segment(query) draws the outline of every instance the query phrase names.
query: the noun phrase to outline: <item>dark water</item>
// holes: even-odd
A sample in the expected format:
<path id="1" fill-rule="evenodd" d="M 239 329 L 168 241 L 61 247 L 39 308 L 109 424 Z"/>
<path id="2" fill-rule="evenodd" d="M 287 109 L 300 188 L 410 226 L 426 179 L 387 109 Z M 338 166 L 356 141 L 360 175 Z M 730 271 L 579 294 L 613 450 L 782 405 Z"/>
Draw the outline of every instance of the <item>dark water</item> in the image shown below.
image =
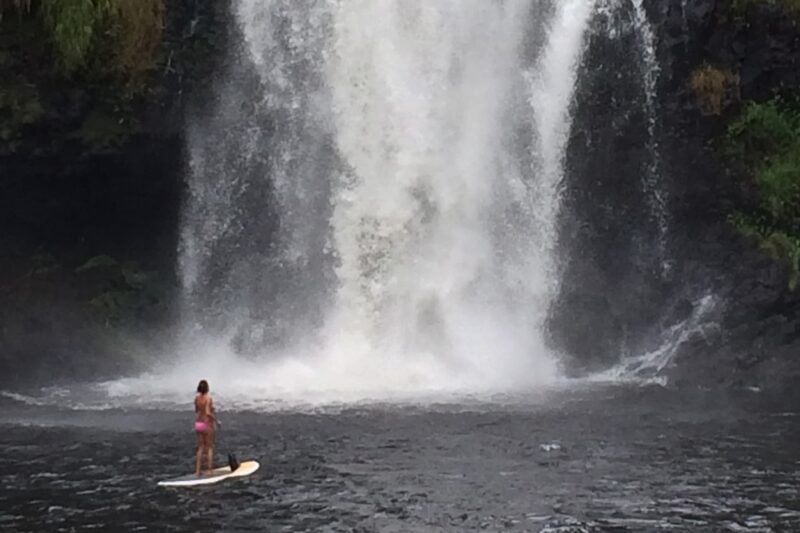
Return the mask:
<path id="1" fill-rule="evenodd" d="M 543 400 L 485 404 L 410 406 L 365 406 L 317 411 L 268 413 L 244 412 L 227 413 L 218 452 L 235 451 L 240 459 L 256 458 L 263 468 L 251 477 L 202 488 L 165 489 L 155 486 L 158 479 L 184 474 L 193 469 L 192 413 L 140 410 L 79 411 L 27 405 L 7 398 L 0 400 L 0 531 L 568 531 L 800 531 L 800 414 L 797 407 L 765 402 L 757 393 L 731 397 L 671 392 L 660 389 L 605 388 L 556 393 Z"/>

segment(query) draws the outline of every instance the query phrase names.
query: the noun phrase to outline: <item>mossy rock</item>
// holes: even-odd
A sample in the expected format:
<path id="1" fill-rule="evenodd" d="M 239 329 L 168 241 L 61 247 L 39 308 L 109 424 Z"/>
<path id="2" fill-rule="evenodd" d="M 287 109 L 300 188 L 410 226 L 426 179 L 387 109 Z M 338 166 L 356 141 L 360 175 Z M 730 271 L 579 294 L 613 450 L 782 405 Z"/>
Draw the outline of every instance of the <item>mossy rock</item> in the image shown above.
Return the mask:
<path id="1" fill-rule="evenodd" d="M 85 118 L 81 126 L 71 137 L 77 139 L 92 153 L 101 153 L 119 151 L 131 137 L 139 131 L 138 125 L 130 118 L 120 113 L 116 113 L 101 109 L 93 109 Z"/>
<path id="2" fill-rule="evenodd" d="M 127 286 L 135 289 L 142 290 L 152 281 L 152 275 L 140 269 L 136 263 L 128 262 L 123 266 L 122 273 Z"/>
<path id="3" fill-rule="evenodd" d="M 31 266 L 31 275 L 35 276 L 46 275 L 59 269 L 60 267 L 54 255 L 48 252 L 38 252 L 30 258 Z"/>
<path id="4" fill-rule="evenodd" d="M 126 319 L 134 313 L 141 305 L 141 298 L 137 291 L 126 289 L 113 289 L 104 292 L 88 301 L 90 306 L 105 323 L 116 323 Z"/>
<path id="5" fill-rule="evenodd" d="M 45 110 L 40 100 L 36 87 L 32 84 L 19 82 L 13 82 L 7 85 L 0 86 L 0 140 L 5 146 L 5 151 L 13 154 L 19 147 L 19 139 L 23 136 L 23 132 L 26 127 L 37 123 L 45 115 Z"/>
<path id="6" fill-rule="evenodd" d="M 75 273 L 79 273 L 99 268 L 112 268 L 120 266 L 119 262 L 115 259 L 107 255 L 102 254 L 92 257 L 83 264 L 75 269 Z"/>

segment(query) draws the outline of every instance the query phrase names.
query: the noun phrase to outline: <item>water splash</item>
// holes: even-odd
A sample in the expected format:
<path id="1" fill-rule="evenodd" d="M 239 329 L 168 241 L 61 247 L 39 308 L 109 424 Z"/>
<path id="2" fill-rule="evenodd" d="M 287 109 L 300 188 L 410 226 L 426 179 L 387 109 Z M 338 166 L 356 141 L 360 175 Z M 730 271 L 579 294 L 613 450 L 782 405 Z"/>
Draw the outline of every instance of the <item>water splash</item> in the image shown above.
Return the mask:
<path id="1" fill-rule="evenodd" d="M 705 339 L 710 334 L 719 330 L 717 319 L 720 308 L 718 299 L 711 295 L 707 295 L 695 302 L 693 311 L 689 317 L 668 328 L 661 333 L 661 341 L 656 349 L 642 354 L 625 358 L 616 366 L 606 371 L 592 376 L 590 381 L 631 381 L 647 383 L 666 384 L 667 380 L 663 371 L 670 367 L 681 347 L 688 341 L 699 336 Z"/>

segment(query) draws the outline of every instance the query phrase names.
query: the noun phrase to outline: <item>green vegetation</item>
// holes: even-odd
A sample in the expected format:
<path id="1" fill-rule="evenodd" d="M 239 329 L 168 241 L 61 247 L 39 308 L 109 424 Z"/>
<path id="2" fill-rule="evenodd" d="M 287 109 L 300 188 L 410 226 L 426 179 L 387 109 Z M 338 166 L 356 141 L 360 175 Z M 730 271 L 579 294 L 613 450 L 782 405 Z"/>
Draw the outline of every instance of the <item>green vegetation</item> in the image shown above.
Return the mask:
<path id="1" fill-rule="evenodd" d="M 52 46 L 55 61 L 64 73 L 70 73 L 85 65 L 93 59 L 98 60 L 95 68 L 105 65 L 109 69 L 122 75 L 126 80 L 137 79 L 154 66 L 163 31 L 165 10 L 164 0 L 60 0 L 56 1 L 12 0 L 0 0 L 0 22 L 4 13 L 14 10 L 19 17 L 37 16 L 41 23 L 41 29 Z"/>
<path id="2" fill-rule="evenodd" d="M 726 69 L 722 69 L 706 64 L 693 71 L 690 80 L 690 85 L 703 113 L 710 115 L 720 115 L 727 102 L 738 98 L 739 76 Z"/>
<path id="3" fill-rule="evenodd" d="M 111 0 L 59 0 L 42 2 L 41 11 L 44 25 L 57 53 L 59 66 L 66 72 L 70 72 L 85 64 L 90 49 L 97 34 L 101 34 L 101 23 L 105 22 L 111 10 Z"/>
<path id="4" fill-rule="evenodd" d="M 166 12 L 164 0 L 0 0 L 0 65 L 5 73 L 0 83 L 0 155 L 46 149 L 59 150 L 64 143 L 80 142 L 88 153 L 105 153 L 119 149 L 139 131 L 135 110 L 153 99 L 158 78 L 153 75 L 161 54 Z M 46 136 L 46 140 L 38 139 L 37 133 Z"/>
<path id="5" fill-rule="evenodd" d="M 779 99 L 763 103 L 749 103 L 728 128 L 726 143 L 726 152 L 753 174 L 757 197 L 756 206 L 746 212 L 736 212 L 731 217 L 731 222 L 745 235 L 755 237 L 760 246 L 776 258 L 785 262 L 790 268 L 789 288 L 794 289 L 800 279 L 800 111 Z"/>

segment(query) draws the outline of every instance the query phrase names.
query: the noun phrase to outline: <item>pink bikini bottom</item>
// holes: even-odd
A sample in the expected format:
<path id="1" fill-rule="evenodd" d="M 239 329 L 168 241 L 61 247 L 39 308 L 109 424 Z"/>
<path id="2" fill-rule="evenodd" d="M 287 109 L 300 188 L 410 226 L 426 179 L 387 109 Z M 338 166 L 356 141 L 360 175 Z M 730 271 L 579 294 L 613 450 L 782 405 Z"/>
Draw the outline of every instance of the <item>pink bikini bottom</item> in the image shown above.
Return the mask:
<path id="1" fill-rule="evenodd" d="M 210 429 L 210 425 L 208 423 L 201 421 L 196 421 L 194 424 L 194 428 L 196 432 L 200 433 L 204 433 Z"/>

